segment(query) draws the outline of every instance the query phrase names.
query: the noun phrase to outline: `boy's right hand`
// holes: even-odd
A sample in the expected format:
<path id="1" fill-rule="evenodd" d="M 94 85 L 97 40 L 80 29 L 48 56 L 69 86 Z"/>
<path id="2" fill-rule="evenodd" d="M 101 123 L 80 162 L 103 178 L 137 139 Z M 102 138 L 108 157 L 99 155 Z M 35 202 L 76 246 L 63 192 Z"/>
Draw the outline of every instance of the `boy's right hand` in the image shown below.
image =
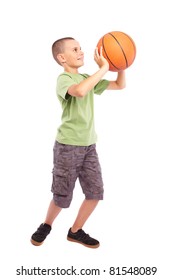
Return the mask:
<path id="1" fill-rule="evenodd" d="M 105 67 L 107 70 L 108 72 L 109 68 L 109 64 L 107 60 L 103 57 L 102 50 L 102 45 L 100 48 L 100 55 L 98 51 L 98 47 L 96 47 L 94 54 L 94 59 L 97 64 L 99 67 L 100 68 Z"/>

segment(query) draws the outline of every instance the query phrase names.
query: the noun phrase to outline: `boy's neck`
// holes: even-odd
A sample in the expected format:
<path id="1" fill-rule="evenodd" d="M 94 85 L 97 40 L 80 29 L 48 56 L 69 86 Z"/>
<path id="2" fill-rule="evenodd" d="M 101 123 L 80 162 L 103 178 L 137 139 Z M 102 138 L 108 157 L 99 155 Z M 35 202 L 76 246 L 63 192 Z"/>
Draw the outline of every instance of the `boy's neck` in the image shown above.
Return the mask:
<path id="1" fill-rule="evenodd" d="M 69 67 L 64 67 L 64 72 L 68 72 L 74 74 L 78 74 L 79 72 L 78 73 L 78 68 L 74 68 L 67 66 Z"/>

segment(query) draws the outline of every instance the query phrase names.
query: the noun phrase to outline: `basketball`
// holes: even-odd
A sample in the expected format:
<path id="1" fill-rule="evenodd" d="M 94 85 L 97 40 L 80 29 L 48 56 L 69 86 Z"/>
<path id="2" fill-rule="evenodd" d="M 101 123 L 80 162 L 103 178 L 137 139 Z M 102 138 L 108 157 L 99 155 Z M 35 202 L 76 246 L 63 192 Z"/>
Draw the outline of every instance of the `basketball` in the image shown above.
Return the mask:
<path id="1" fill-rule="evenodd" d="M 118 72 L 127 69 L 133 63 L 136 56 L 136 48 L 135 44 L 133 40 L 130 36 L 123 32 L 119 31 L 113 31 L 108 33 L 101 37 L 97 44 L 99 54 L 100 52 L 100 48 L 102 45 L 102 53 L 105 59 L 108 61 L 109 65 L 109 71 Z"/>

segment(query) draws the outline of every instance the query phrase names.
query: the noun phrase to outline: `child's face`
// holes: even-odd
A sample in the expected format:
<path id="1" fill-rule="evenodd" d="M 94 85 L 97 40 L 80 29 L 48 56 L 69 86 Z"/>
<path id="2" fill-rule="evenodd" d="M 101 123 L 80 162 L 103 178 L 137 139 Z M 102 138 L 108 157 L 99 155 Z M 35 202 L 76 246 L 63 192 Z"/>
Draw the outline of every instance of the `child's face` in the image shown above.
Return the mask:
<path id="1" fill-rule="evenodd" d="M 65 68 L 66 66 L 71 68 L 75 68 L 76 69 L 82 66 L 83 66 L 84 62 L 84 53 L 83 53 L 79 44 L 76 40 L 69 40 L 65 42 L 63 55 L 64 59 L 64 64 Z"/>

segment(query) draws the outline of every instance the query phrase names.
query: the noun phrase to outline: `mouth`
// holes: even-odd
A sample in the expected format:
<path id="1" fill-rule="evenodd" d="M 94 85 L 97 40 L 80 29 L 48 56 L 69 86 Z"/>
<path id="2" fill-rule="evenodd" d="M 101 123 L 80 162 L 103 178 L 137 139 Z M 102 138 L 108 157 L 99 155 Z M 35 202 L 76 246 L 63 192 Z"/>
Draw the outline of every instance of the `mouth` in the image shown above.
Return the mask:
<path id="1" fill-rule="evenodd" d="M 76 60 L 80 60 L 83 61 L 84 60 L 84 56 L 80 57 Z"/>

